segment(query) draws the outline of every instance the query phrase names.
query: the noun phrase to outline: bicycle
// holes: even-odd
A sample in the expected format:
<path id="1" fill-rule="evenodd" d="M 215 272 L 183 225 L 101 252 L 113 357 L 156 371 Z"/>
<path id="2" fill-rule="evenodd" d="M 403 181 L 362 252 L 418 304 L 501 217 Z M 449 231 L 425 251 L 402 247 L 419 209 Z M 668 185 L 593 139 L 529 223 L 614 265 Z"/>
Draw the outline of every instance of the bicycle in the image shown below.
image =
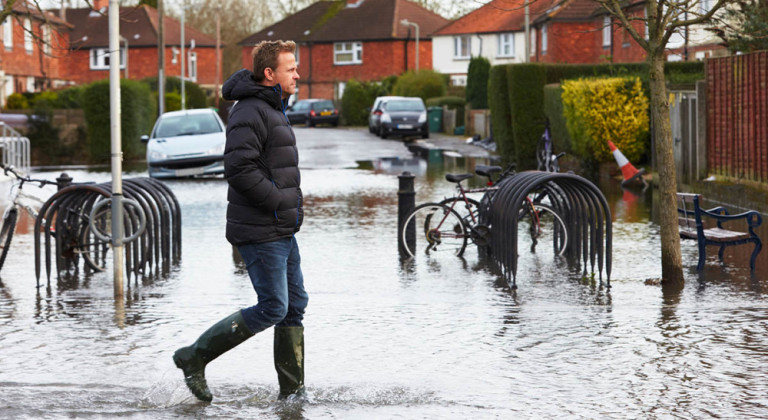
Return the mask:
<path id="1" fill-rule="evenodd" d="M 37 219 L 44 202 L 36 196 L 25 193 L 23 187 L 25 183 L 37 183 L 41 189 L 46 185 L 57 185 L 57 182 L 41 179 L 33 179 L 28 176 L 23 176 L 16 172 L 13 167 L 0 164 L 5 174 L 14 176 L 15 180 L 10 189 L 9 200 L 9 205 L 4 211 L 2 226 L 0 230 L 0 271 L 3 266 L 9 251 L 15 231 L 19 216 L 19 209 L 26 211 L 33 219 Z M 69 258 L 75 259 L 78 255 L 82 255 L 87 266 L 96 271 L 104 271 L 103 261 L 92 250 L 102 248 L 104 244 L 100 243 L 92 243 L 85 240 L 89 237 L 88 216 L 69 211 L 60 226 L 51 227 L 51 233 L 55 234 L 58 229 L 58 237 L 62 239 L 61 254 Z"/>
<path id="2" fill-rule="evenodd" d="M 446 180 L 457 184 L 458 194 L 437 203 L 425 203 L 418 206 L 406 217 L 400 232 L 406 253 L 411 257 L 415 256 L 419 247 L 419 242 L 423 240 L 424 253 L 428 254 L 439 251 L 447 251 L 458 256 L 462 256 L 469 241 L 480 246 L 487 246 L 490 227 L 479 222 L 480 205 L 489 205 L 497 188 L 497 183 L 514 172 L 514 165 L 510 165 L 495 182 L 492 175 L 502 171 L 501 167 L 477 165 L 476 174 L 487 177 L 489 181 L 486 187 L 465 189 L 461 182 L 474 176 L 470 174 L 446 174 Z M 544 192 L 530 197 L 526 197 L 518 216 L 518 223 L 526 226 L 532 242 L 531 251 L 535 253 L 535 247 L 540 240 L 545 239 L 553 242 L 556 255 L 563 255 L 568 245 L 568 238 L 566 226 L 561 216 L 550 206 L 542 203 L 546 196 Z M 484 198 L 479 202 L 466 195 L 474 193 L 484 193 Z M 420 234 L 415 234 L 417 227 Z"/>
<path id="3" fill-rule="evenodd" d="M 560 154 L 554 155 L 553 146 L 550 130 L 550 124 L 548 119 L 545 119 L 545 130 L 538 142 L 537 145 L 536 155 L 538 164 L 537 169 L 541 171 L 552 172 L 559 172 L 559 168 L 558 159 L 565 155 L 565 152 L 561 152 Z"/>

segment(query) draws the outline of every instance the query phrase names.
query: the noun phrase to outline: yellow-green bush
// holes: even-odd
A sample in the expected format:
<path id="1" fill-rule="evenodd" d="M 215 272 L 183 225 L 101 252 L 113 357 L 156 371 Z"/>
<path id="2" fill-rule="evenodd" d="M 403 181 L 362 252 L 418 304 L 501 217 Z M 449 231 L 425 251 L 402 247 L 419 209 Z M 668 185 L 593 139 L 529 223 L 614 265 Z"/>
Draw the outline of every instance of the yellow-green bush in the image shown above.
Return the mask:
<path id="1" fill-rule="evenodd" d="M 29 105 L 28 100 L 24 96 L 19 93 L 12 93 L 7 97 L 6 108 L 9 109 L 28 109 Z"/>
<path id="2" fill-rule="evenodd" d="M 649 129 L 648 100 L 643 91 L 640 78 L 614 78 L 568 80 L 562 83 L 562 99 L 567 128 L 572 140 L 572 147 L 575 154 L 601 162 L 613 160 L 608 144 L 608 140 L 612 141 L 630 161 L 637 161 L 645 155 Z"/>

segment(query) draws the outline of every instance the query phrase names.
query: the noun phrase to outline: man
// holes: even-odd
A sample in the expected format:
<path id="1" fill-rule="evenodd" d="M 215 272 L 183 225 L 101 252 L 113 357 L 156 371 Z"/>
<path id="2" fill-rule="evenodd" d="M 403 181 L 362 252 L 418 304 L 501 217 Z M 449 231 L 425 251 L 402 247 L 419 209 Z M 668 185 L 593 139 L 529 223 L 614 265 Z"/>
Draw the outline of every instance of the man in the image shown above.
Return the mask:
<path id="1" fill-rule="evenodd" d="M 297 148 L 294 133 L 284 112 L 287 100 L 296 90 L 296 83 L 299 78 L 294 53 L 296 47 L 293 41 L 263 41 L 253 49 L 253 72 L 243 69 L 231 76 L 223 86 L 223 98 L 238 101 L 230 111 L 224 157 L 225 175 L 229 185 L 226 236 L 228 241 L 237 247 L 245 263 L 259 302 L 254 306 L 239 310 L 210 327 L 190 346 L 177 350 L 173 357 L 176 366 L 183 370 L 187 386 L 198 399 L 209 402 L 213 399 L 205 378 L 205 368 L 212 360 L 258 333 L 274 325 L 274 357 L 280 388 L 279 399 L 304 394 L 304 379 L 303 316 L 308 300 L 303 283 L 298 246 L 294 234 L 299 231 L 303 218 Z"/>

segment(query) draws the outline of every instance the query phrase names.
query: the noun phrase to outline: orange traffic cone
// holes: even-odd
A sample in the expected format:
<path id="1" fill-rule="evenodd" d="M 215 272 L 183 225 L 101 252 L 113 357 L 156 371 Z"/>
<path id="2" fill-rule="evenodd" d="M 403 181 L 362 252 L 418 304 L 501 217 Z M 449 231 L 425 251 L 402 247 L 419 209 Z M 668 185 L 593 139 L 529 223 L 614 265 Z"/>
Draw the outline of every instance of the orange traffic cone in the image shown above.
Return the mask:
<path id="1" fill-rule="evenodd" d="M 608 144 L 610 149 L 617 163 L 621 170 L 624 179 L 621 185 L 624 186 L 639 178 L 645 186 L 646 183 L 642 176 L 646 171 L 642 168 L 639 170 L 636 169 L 613 143 L 609 139 Z"/>

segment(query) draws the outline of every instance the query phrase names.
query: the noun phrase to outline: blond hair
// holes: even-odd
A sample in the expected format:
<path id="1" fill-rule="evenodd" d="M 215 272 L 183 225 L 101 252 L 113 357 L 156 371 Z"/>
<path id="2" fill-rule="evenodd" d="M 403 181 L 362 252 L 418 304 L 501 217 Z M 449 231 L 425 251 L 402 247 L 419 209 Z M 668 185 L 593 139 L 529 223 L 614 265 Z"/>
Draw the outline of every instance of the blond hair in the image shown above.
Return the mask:
<path id="1" fill-rule="evenodd" d="M 264 72 L 266 68 L 276 69 L 279 55 L 284 52 L 294 53 L 296 46 L 295 41 L 287 41 L 277 40 L 275 41 L 263 41 L 256 45 L 252 50 L 254 79 L 258 82 L 264 81 L 265 77 Z"/>

